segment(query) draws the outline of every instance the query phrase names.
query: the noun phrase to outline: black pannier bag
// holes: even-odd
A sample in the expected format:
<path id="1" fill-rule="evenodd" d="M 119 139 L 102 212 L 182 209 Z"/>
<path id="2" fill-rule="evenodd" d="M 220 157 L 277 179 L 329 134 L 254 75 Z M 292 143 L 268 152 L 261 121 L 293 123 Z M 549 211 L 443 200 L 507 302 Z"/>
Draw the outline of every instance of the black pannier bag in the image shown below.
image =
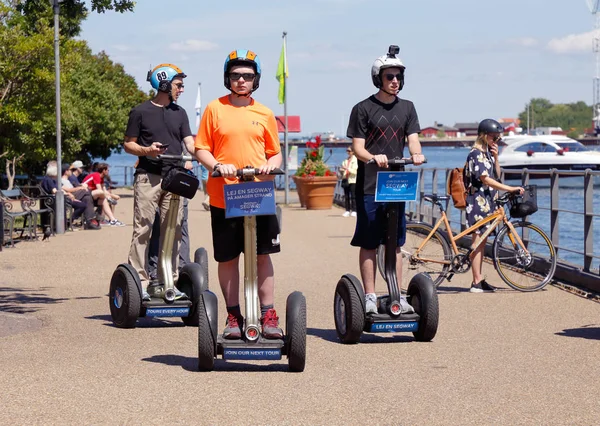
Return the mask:
<path id="1" fill-rule="evenodd" d="M 180 166 L 174 166 L 168 170 L 161 182 L 161 188 L 166 191 L 173 193 L 185 198 L 192 199 L 196 194 L 200 182 L 193 172 Z"/>
<path id="2" fill-rule="evenodd" d="M 520 195 L 516 196 L 511 203 L 510 212 L 511 217 L 516 218 L 522 218 L 532 214 L 538 211 L 537 198 L 537 185 L 532 185 L 524 187 L 525 190 L 522 196 Z"/>

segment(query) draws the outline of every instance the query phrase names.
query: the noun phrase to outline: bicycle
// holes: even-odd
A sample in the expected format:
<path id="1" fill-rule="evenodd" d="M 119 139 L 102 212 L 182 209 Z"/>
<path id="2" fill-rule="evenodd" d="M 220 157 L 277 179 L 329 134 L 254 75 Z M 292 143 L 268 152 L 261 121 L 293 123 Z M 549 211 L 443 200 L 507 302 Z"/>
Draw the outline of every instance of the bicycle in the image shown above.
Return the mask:
<path id="1" fill-rule="evenodd" d="M 479 221 L 472 226 L 456 235 L 452 231 L 442 201 L 447 201 L 450 197 L 431 194 L 424 195 L 423 199 L 438 207 L 442 215 L 433 226 L 419 222 L 407 222 L 406 243 L 402 248 L 403 260 L 403 282 L 410 273 L 414 274 L 422 272 L 428 273 L 437 287 L 446 279 L 450 280 L 454 275 L 469 272 L 471 265 L 470 255 L 495 229 L 502 225 L 492 245 L 492 258 L 494 267 L 504 282 L 513 289 L 528 292 L 542 289 L 553 279 L 557 261 L 555 248 L 548 236 L 537 225 L 524 221 L 511 221 L 505 210 L 507 204 L 513 202 L 515 194 L 505 193 L 496 200 L 497 208 L 491 215 Z M 479 244 L 463 253 L 458 249 L 457 241 L 489 223 L 492 225 L 482 234 Z M 378 266 L 381 272 L 384 247 L 380 245 L 377 258 Z M 447 235 L 439 230 L 443 223 L 447 231 Z"/>

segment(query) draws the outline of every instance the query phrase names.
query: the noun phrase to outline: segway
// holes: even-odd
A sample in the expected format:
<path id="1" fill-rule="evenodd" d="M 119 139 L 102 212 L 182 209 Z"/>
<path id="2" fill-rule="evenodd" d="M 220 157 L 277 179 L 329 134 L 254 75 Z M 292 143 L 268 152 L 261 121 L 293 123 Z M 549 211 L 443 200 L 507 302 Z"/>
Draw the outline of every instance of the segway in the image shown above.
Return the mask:
<path id="1" fill-rule="evenodd" d="M 279 360 L 285 355 L 288 359 L 289 371 L 301 372 L 305 369 L 306 347 L 306 299 L 300 291 L 294 291 L 288 296 L 286 306 L 286 330 L 282 339 L 266 339 L 261 335 L 259 322 L 260 314 L 260 306 L 258 294 L 256 218 L 257 214 L 272 214 L 276 212 L 274 186 L 272 181 L 254 182 L 254 176 L 260 172 L 252 166 L 237 170 L 237 175 L 242 182 L 225 186 L 226 217 L 244 216 L 244 276 L 245 320 L 241 339 L 224 339 L 218 332 L 218 305 L 217 296 L 210 290 L 203 291 L 198 304 L 198 370 L 203 371 L 213 371 L 216 357 L 220 354 L 224 360 Z M 284 174 L 280 169 L 275 169 L 269 174 Z M 213 172 L 212 177 L 221 177 L 220 172 Z M 231 208 L 232 215 L 227 216 Z"/>
<path id="2" fill-rule="evenodd" d="M 411 159 L 389 159 L 388 163 L 390 171 L 378 172 L 377 193 L 386 191 L 386 210 L 385 275 L 389 294 L 377 297 L 378 312 L 366 315 L 365 294 L 361 280 L 350 274 L 343 275 L 336 286 L 334 301 L 334 315 L 337 334 L 341 342 L 347 344 L 358 343 L 363 332 L 377 333 L 382 332 L 412 332 L 417 341 L 431 341 L 437 332 L 439 313 L 439 308 L 436 288 L 429 275 L 422 273 L 416 275 L 410 280 L 406 298 L 415 311 L 414 313 L 403 313 L 400 304 L 401 291 L 398 285 L 396 269 L 396 256 L 399 208 L 403 195 L 394 196 L 390 191 L 390 187 L 398 190 L 404 183 L 406 174 L 398 174 L 405 164 L 413 164 Z M 372 160 L 367 164 L 375 162 Z"/>
<path id="3" fill-rule="evenodd" d="M 198 302 L 201 292 L 207 288 L 207 282 L 204 270 L 200 264 L 194 263 L 187 264 L 181 270 L 176 284 L 174 280 L 172 268 L 172 256 L 180 199 L 180 195 L 192 198 L 197 190 L 198 180 L 194 175 L 181 167 L 174 171 L 169 182 L 174 183 L 174 187 L 181 186 L 185 190 L 180 194 L 172 192 L 167 215 L 167 225 L 165 235 L 160 235 L 163 242 L 159 258 L 162 273 L 158 279 L 150 281 L 148 292 L 151 297 L 149 301 L 143 301 L 143 289 L 138 273 L 131 265 L 125 263 L 119 264 L 111 278 L 109 294 L 109 303 L 112 320 L 115 326 L 121 328 L 134 328 L 139 317 L 181 317 L 185 325 L 192 326 L 198 326 Z M 192 161 L 192 156 L 162 155 L 158 158 L 186 161 Z M 176 288 L 186 296 L 177 298 Z M 163 178 L 163 184 L 167 177 Z"/>

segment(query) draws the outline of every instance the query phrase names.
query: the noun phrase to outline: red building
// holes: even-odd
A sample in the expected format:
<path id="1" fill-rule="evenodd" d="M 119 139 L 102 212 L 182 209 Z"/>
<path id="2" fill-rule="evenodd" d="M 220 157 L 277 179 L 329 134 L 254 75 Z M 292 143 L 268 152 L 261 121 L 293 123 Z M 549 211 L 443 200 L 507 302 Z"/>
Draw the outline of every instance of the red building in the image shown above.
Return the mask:
<path id="1" fill-rule="evenodd" d="M 453 127 L 445 126 L 436 122 L 433 126 L 428 127 L 421 129 L 421 136 L 424 138 L 438 138 L 436 137 L 457 138 L 459 129 Z M 443 136 L 438 134 L 443 133 Z"/>

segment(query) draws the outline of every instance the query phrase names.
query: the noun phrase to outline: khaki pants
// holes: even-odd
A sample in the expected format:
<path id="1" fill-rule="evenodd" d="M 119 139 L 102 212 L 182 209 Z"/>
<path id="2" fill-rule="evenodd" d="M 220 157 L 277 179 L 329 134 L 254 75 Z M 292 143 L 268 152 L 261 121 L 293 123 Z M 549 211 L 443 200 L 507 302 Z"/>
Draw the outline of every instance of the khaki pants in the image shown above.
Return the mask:
<path id="1" fill-rule="evenodd" d="M 128 263 L 136 269 L 139 275 L 143 288 L 146 288 L 149 283 L 148 265 L 148 257 L 149 245 L 156 209 L 160 208 L 160 236 L 166 235 L 167 215 L 172 194 L 161 189 L 161 176 L 147 173 L 140 173 L 135 176 L 134 185 L 134 206 L 133 235 L 129 254 Z M 177 221 L 177 226 L 175 232 L 175 239 L 171 256 L 173 272 L 177 280 L 179 248 L 182 234 L 181 227 L 183 216 L 183 202 L 180 200 Z M 158 277 L 162 277 L 162 267 L 159 261 L 158 270 Z M 159 253 L 162 253 L 163 238 L 160 239 Z"/>

